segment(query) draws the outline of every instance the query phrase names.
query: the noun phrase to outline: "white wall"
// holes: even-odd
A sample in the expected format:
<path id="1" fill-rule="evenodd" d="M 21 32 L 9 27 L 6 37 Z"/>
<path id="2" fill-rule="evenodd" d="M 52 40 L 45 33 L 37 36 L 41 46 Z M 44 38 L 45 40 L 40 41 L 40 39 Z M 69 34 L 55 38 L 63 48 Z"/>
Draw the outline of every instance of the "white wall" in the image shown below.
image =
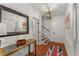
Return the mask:
<path id="1" fill-rule="evenodd" d="M 27 39 L 32 37 L 32 23 L 33 17 L 34 17 L 41 20 L 41 18 L 40 13 L 39 13 L 36 11 L 30 6 L 28 5 L 30 4 L 25 4 L 27 3 L 23 4 L 1 4 L 3 5 L 18 11 L 25 14 L 29 16 L 29 34 L 22 35 L 12 36 L 4 37 L 0 38 L 1 42 L 0 46 L 1 45 L 0 47 L 4 47 L 10 45 L 15 44 L 18 39 L 25 38 Z M 41 26 L 40 29 L 41 31 Z M 41 22 L 40 21 L 40 23 L 41 23 Z"/>
<path id="2" fill-rule="evenodd" d="M 69 4 L 67 11 L 65 15 L 66 16 L 69 12 L 70 14 L 70 29 L 65 29 L 65 40 L 64 41 L 65 45 L 68 55 L 73 55 L 74 53 L 74 49 L 73 44 L 74 46 L 74 42 L 75 36 L 74 38 L 75 31 L 74 27 L 75 29 L 75 24 L 74 26 L 75 22 L 74 18 L 73 15 L 74 17 L 73 12 L 74 12 L 73 9 L 73 4 Z"/>
<path id="3" fill-rule="evenodd" d="M 64 40 L 64 16 L 60 15 L 58 16 L 57 16 L 52 19 L 47 20 L 44 16 L 43 19 L 43 24 L 50 32 L 50 33 L 44 30 L 43 32 L 46 34 L 50 36 L 50 40 L 52 41 L 59 42 L 63 42 Z M 49 34 L 50 34 L 51 35 L 49 35 Z"/>
<path id="4" fill-rule="evenodd" d="M 51 29 L 50 27 L 51 35 L 51 41 L 62 42 L 64 41 L 64 16 L 60 15 L 55 17 L 54 16 L 53 20 L 50 21 L 50 23 Z M 55 36 L 54 37 L 54 35 L 55 35 Z"/>
<path id="5" fill-rule="evenodd" d="M 77 52 L 76 50 L 76 55 L 79 56 L 79 2 L 77 5 L 77 43 L 76 41 L 77 45 L 77 50 L 76 48 Z"/>

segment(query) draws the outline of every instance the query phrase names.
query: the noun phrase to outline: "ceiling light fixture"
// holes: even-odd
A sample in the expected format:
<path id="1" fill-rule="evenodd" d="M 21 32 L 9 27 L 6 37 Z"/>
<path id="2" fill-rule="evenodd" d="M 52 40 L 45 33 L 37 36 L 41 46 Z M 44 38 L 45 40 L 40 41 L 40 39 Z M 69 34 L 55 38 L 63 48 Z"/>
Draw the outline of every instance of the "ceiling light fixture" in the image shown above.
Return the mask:
<path id="1" fill-rule="evenodd" d="M 48 11 L 46 12 L 45 13 L 45 14 L 48 20 L 49 19 L 53 19 L 54 16 L 53 11 L 49 5 L 50 4 L 45 4 L 46 7 Z"/>

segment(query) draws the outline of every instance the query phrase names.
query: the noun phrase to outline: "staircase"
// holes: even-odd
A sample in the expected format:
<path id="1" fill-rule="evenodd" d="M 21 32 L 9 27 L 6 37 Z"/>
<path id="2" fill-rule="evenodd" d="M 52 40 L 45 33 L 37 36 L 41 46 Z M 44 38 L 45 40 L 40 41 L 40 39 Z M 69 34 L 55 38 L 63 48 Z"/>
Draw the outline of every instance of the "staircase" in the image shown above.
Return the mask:
<path id="1" fill-rule="evenodd" d="M 49 42 L 49 38 L 47 34 L 43 33 L 42 34 L 42 43 L 43 45 L 47 45 Z M 42 25 L 42 30 L 47 32 L 50 33 L 50 32 L 46 27 Z"/>

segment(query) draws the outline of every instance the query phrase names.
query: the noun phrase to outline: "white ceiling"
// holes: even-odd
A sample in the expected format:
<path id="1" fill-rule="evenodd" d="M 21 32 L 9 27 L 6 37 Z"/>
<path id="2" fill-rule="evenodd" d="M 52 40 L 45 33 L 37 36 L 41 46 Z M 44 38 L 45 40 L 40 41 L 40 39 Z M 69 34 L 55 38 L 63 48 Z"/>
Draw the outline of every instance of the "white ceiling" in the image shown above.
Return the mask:
<path id="1" fill-rule="evenodd" d="M 35 11 L 37 11 L 43 15 L 45 13 L 48 11 L 47 6 L 49 6 L 51 10 L 54 14 L 56 14 L 56 15 L 62 15 L 65 14 L 66 10 L 67 9 L 68 5 L 67 3 L 19 3 L 19 4 L 16 3 L 17 4 L 11 3 L 11 4 L 9 4 L 7 3 L 7 4 L 1 4 L 6 6 L 6 5 L 12 8 L 17 9 L 17 7 L 16 6 L 18 6 L 18 8 L 20 8 L 19 10 L 22 10 L 23 9 L 23 11 L 25 11 L 26 12 L 27 8 L 25 8 L 27 5 L 30 6 L 35 9 Z M 15 5 L 17 5 L 15 6 Z M 21 7 L 21 8 L 20 7 Z"/>
<path id="2" fill-rule="evenodd" d="M 68 6 L 68 4 L 66 3 L 33 3 L 29 5 L 33 6 L 31 7 L 35 7 L 33 8 L 38 11 L 42 14 L 46 13 L 48 11 L 47 6 L 51 9 L 51 11 L 57 15 L 61 15 L 65 14 L 66 10 Z"/>

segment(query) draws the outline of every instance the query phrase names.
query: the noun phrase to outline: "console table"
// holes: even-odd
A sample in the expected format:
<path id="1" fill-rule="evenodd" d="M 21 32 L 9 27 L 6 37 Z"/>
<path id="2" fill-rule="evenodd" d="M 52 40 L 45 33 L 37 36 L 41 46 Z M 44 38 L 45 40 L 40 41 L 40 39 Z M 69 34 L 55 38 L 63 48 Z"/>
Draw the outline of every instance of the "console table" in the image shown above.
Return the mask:
<path id="1" fill-rule="evenodd" d="M 31 54 L 35 56 L 36 56 L 36 40 L 34 39 L 28 39 L 27 41 L 26 39 L 26 44 L 18 47 L 17 46 L 13 49 L 10 51 L 3 54 L 3 56 L 8 56 L 18 51 L 27 46 L 28 46 L 28 54 L 25 54 L 29 56 Z M 35 54 L 31 53 L 31 51 L 30 47 L 31 49 L 31 44 L 34 44 L 33 48 L 35 49 L 35 53 L 33 53 Z"/>

